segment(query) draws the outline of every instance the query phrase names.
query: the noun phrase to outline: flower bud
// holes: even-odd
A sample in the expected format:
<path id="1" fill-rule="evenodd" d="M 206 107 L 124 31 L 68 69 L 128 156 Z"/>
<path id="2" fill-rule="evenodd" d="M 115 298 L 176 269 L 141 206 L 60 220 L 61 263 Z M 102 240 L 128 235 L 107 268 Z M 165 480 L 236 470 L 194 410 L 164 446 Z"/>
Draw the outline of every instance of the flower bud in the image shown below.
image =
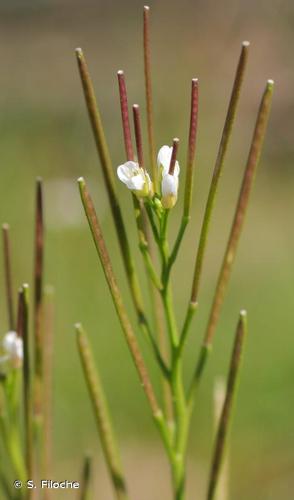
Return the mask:
<path id="1" fill-rule="evenodd" d="M 161 187 L 162 193 L 162 197 L 161 201 L 163 208 L 168 209 L 169 209 L 173 208 L 176 203 L 177 199 L 178 187 L 178 177 L 174 175 L 166 174 L 167 175 L 163 175 L 162 180 Z"/>
<path id="2" fill-rule="evenodd" d="M 164 145 L 159 151 L 157 160 L 158 166 L 160 170 L 161 188 L 161 200 L 162 206 L 166 209 L 173 208 L 176 203 L 178 190 L 179 178 L 180 169 L 178 161 L 175 161 L 173 170 L 172 174 L 170 171 L 170 167 L 173 149 L 174 148 Z"/>

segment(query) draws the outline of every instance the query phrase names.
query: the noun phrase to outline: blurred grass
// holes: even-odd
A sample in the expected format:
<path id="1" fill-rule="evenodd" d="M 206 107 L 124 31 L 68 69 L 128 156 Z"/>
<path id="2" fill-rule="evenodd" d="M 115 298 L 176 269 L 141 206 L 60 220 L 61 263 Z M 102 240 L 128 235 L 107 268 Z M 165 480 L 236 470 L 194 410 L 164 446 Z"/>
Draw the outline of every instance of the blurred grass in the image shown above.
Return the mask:
<path id="1" fill-rule="evenodd" d="M 218 199 L 206 262 L 199 311 L 187 351 L 187 375 L 191 372 L 205 323 L 232 216 L 254 122 L 257 105 L 265 80 L 271 76 L 277 83 L 271 120 L 263 157 L 229 292 L 218 330 L 213 353 L 193 423 L 191 452 L 203 481 L 212 444 L 212 382 L 215 375 L 226 373 L 238 310 L 245 306 L 249 315 L 249 335 L 232 438 L 232 498 L 264 500 L 292 498 L 294 449 L 292 380 L 293 362 L 294 237 L 292 220 L 293 206 L 293 146 L 291 124 L 293 105 L 290 100 L 293 84 L 293 67 L 288 63 L 291 57 L 293 6 L 291 1 L 248 2 L 227 0 L 221 3 L 185 0 L 180 6 L 177 2 L 154 2 L 153 25 L 155 103 L 157 146 L 170 142 L 173 136 L 183 137 L 179 157 L 184 163 L 191 77 L 199 76 L 201 93 L 200 122 L 193 217 L 176 267 L 174 279 L 177 310 L 181 319 L 189 292 L 189 282 L 206 195 L 222 127 L 241 41 L 246 38 L 252 42 L 250 60 L 234 134 Z M 131 102 L 143 103 L 141 44 L 141 3 L 130 0 L 121 4 L 103 1 L 87 2 L 33 2 L 24 9 L 18 2 L 0 3 L 1 57 L 2 62 L 0 104 L 1 219 L 12 225 L 15 288 L 24 281 L 31 282 L 34 193 L 34 180 L 37 175 L 44 177 L 47 226 L 46 279 L 56 287 L 55 373 L 55 432 L 56 474 L 66 471 L 77 478 L 82 449 L 89 448 L 101 453 L 75 346 L 73 323 L 81 319 L 91 336 L 119 435 L 125 444 L 125 454 L 136 454 L 127 463 L 134 464 L 140 451 L 141 474 L 150 472 L 150 463 L 159 452 L 154 446 L 156 438 L 145 401 L 125 346 L 83 214 L 75 179 L 82 174 L 87 179 L 95 200 L 120 284 L 127 295 L 120 258 L 75 66 L 73 48 L 80 45 L 84 48 L 95 81 L 115 166 L 124 159 L 115 71 L 125 68 Z M 119 185 L 125 217 L 129 222 L 132 213 L 128 193 Z M 0 322 L 2 332 L 6 329 L 5 307 L 2 300 Z M 175 229 L 181 215 L 180 202 L 174 211 L 173 224 Z M 134 224 L 130 229 L 136 251 Z"/>

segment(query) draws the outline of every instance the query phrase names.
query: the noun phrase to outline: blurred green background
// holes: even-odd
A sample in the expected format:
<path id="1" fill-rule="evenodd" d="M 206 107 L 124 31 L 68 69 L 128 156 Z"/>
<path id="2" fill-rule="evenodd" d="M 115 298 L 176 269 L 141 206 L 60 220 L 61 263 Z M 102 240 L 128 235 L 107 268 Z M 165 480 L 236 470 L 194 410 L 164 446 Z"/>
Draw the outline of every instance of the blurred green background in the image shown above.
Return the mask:
<path id="1" fill-rule="evenodd" d="M 174 272 L 174 282 L 177 311 L 181 322 L 190 291 L 190 280 L 204 206 L 228 102 L 241 42 L 246 39 L 251 41 L 250 58 L 232 141 L 214 215 L 201 291 L 199 315 L 195 320 L 186 357 L 187 377 L 191 373 L 206 322 L 245 163 L 259 101 L 266 79 L 273 78 L 276 82 L 273 110 L 259 172 L 229 291 L 218 329 L 215 344 L 193 421 L 190 449 L 188 499 L 203 499 L 213 439 L 212 398 L 213 379 L 218 375 L 226 373 L 239 309 L 246 307 L 249 317 L 249 335 L 230 446 L 231 500 L 289 500 L 293 498 L 294 432 L 293 368 L 294 242 L 293 219 L 293 35 L 294 5 L 291 0 L 225 0 L 163 1 L 151 1 L 152 23 L 153 75 L 157 147 L 170 142 L 175 135 L 181 138 L 180 161 L 184 166 L 189 114 L 190 79 L 198 76 L 200 84 L 200 113 L 193 217 Z M 56 304 L 54 358 L 54 478 L 79 479 L 83 450 L 90 450 L 95 456 L 95 499 L 112 498 L 76 349 L 73 324 L 82 320 L 90 335 L 122 445 L 132 497 L 140 500 L 169 498 L 168 469 L 114 311 L 82 210 L 75 179 L 82 174 L 90 185 L 121 287 L 128 298 L 121 260 L 82 94 L 73 49 L 78 46 L 84 49 L 93 76 L 115 167 L 125 160 L 115 71 L 125 69 L 130 103 L 137 102 L 144 107 L 142 47 L 142 3 L 138 1 L 64 0 L 0 1 L 0 109 L 1 221 L 11 223 L 15 290 L 24 281 L 31 283 L 35 177 L 42 176 L 45 183 L 46 220 L 46 281 L 56 287 Z M 119 192 L 144 288 L 147 289 L 137 247 L 129 194 L 120 184 Z M 181 199 L 172 214 L 171 239 L 175 233 L 181 214 Z M 7 329 L 5 303 L 1 300 L 0 323 L 2 333 Z M 154 381 L 159 385 L 154 367 Z"/>

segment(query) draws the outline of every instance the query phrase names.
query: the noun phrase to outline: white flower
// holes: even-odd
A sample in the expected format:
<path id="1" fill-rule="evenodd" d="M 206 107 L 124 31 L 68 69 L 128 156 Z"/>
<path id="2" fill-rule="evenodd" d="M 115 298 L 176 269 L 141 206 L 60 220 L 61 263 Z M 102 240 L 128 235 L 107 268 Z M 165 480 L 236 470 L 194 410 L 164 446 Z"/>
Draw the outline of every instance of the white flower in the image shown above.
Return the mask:
<path id="1" fill-rule="evenodd" d="M 157 163 L 160 170 L 161 180 L 161 193 L 162 197 L 161 202 L 163 207 L 167 209 L 172 208 L 175 204 L 177 200 L 178 187 L 179 183 L 179 177 L 180 169 L 178 161 L 175 162 L 174 170 L 172 174 L 169 173 L 170 164 L 172 155 L 173 148 L 166 145 L 162 146 L 158 153 Z"/>
<path id="2" fill-rule="evenodd" d="M 2 341 L 2 345 L 5 355 L 0 358 L 0 362 L 11 361 L 14 367 L 18 367 L 22 364 L 23 354 L 23 342 L 21 338 L 17 334 L 15 331 L 8 331 L 5 335 Z"/>
<path id="3" fill-rule="evenodd" d="M 159 169 L 160 168 L 162 168 L 162 174 L 168 174 L 172 155 L 173 148 L 166 145 L 165 145 L 160 148 L 160 149 L 158 153 L 157 161 Z M 178 161 L 176 161 L 175 166 L 174 172 L 174 176 L 178 177 L 180 172 L 180 169 Z"/>
<path id="4" fill-rule="evenodd" d="M 138 163 L 133 161 L 128 161 L 117 168 L 117 174 L 119 178 L 130 190 L 134 191 L 137 196 L 140 197 L 152 196 L 153 192 L 153 188 L 151 180 L 148 174 L 144 169 L 140 167 Z"/>

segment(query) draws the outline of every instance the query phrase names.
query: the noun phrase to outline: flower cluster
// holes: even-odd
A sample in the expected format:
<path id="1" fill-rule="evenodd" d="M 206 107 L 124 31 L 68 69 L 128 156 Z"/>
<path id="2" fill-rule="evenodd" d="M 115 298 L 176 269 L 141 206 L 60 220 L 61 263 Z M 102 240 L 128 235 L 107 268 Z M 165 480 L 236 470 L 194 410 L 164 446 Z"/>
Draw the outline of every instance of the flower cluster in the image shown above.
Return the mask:
<path id="1" fill-rule="evenodd" d="M 160 197 L 163 208 L 168 209 L 172 208 L 176 204 L 178 189 L 180 168 L 177 160 L 173 161 L 173 152 L 174 148 L 165 145 L 160 148 L 158 153 L 157 162 L 159 175 L 158 176 L 160 183 Z M 117 174 L 120 180 L 137 196 L 141 198 L 152 198 L 154 194 L 154 187 L 149 175 L 144 168 L 140 167 L 139 163 L 134 161 L 128 161 L 117 168 Z"/>

